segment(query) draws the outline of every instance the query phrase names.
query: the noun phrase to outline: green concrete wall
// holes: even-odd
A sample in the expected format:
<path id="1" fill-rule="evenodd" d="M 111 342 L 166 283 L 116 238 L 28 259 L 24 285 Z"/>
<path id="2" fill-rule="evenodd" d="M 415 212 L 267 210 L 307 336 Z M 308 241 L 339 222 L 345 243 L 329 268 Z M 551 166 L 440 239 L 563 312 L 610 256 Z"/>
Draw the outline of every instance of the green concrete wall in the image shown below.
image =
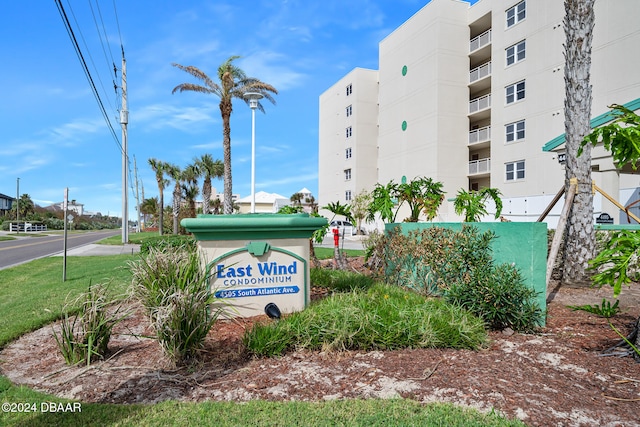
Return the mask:
<path id="1" fill-rule="evenodd" d="M 537 302 L 542 309 L 546 311 L 546 274 L 547 252 L 547 223 L 527 222 L 504 222 L 482 223 L 400 223 L 386 224 L 385 230 L 390 230 L 399 227 L 404 235 L 413 230 L 419 230 L 432 227 L 441 227 L 460 231 L 463 225 L 474 225 L 480 232 L 493 231 L 496 236 L 491 242 L 492 256 L 496 264 L 509 263 L 514 263 L 520 272 L 526 285 L 531 287 L 538 293 Z"/>

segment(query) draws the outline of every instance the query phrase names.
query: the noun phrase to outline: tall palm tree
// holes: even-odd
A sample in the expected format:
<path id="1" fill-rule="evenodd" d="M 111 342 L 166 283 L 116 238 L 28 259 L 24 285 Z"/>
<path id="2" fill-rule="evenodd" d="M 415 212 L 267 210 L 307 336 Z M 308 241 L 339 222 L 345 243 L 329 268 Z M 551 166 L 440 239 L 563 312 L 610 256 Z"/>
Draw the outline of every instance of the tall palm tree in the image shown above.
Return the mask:
<path id="1" fill-rule="evenodd" d="M 151 157 L 148 161 L 150 166 L 154 170 L 157 182 L 159 194 L 159 216 L 158 225 L 159 235 L 163 235 L 163 223 L 164 198 L 163 193 L 169 182 L 164 177 L 166 170 L 167 163 L 161 161 Z"/>
<path id="2" fill-rule="evenodd" d="M 180 207 L 182 198 L 182 190 L 181 186 L 182 182 L 182 171 L 180 167 L 174 164 L 166 163 L 166 173 L 171 177 L 174 182 L 173 197 L 172 205 L 173 225 L 173 234 L 178 234 L 178 219 L 180 211 Z"/>
<path id="3" fill-rule="evenodd" d="M 567 223 L 564 257 L 563 282 L 567 283 L 588 285 L 590 281 L 586 269 L 595 252 L 595 233 L 593 223 L 593 200 L 591 170 L 591 145 L 585 146 L 581 156 L 577 155 L 583 138 L 591 132 L 590 124 L 592 93 L 590 82 L 590 74 L 592 41 L 595 18 L 594 9 L 595 0 L 564 0 L 565 11 L 564 26 L 566 39 L 565 44 L 565 65 L 564 69 L 565 89 L 565 135 L 566 141 L 565 194 L 569 193 L 570 178 L 577 178 L 578 185 Z M 565 230 L 556 230 L 561 233 Z"/>
<path id="4" fill-rule="evenodd" d="M 204 179 L 202 188 L 203 202 L 203 214 L 209 214 L 211 209 L 210 206 L 212 189 L 211 178 L 222 178 L 224 175 L 224 164 L 219 160 L 214 160 L 210 154 L 205 154 L 198 158 L 194 159 L 195 165 L 198 169 L 200 174 Z"/>
<path id="5" fill-rule="evenodd" d="M 247 77 L 244 71 L 232 63 L 239 58 L 239 56 L 232 56 L 219 66 L 217 74 L 220 83 L 214 82 L 209 76 L 195 66 L 185 66 L 175 63 L 171 64 L 188 73 L 204 84 L 184 83 L 180 84 L 173 89 L 171 93 L 190 91 L 217 95 L 220 99 L 219 106 L 223 123 L 223 151 L 224 173 L 224 214 L 233 214 L 232 186 L 231 157 L 230 118 L 233 109 L 232 98 L 239 98 L 249 105 L 249 100 L 244 97 L 250 92 L 260 93 L 264 98 L 275 104 L 275 100 L 270 93 L 277 94 L 276 88 L 255 78 Z M 264 113 L 263 105 L 258 101 L 258 109 Z"/>

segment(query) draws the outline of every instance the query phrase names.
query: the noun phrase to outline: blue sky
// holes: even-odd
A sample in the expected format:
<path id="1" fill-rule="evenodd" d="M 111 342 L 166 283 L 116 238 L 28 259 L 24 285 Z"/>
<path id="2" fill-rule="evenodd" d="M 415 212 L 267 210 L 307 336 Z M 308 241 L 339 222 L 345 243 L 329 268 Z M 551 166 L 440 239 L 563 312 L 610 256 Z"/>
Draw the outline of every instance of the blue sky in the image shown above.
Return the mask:
<path id="1" fill-rule="evenodd" d="M 156 0 L 61 0 L 111 125 L 111 129 L 102 114 L 66 30 L 55 0 L 5 2 L 0 19 L 0 37 L 4 59 L 2 102 L 0 106 L 3 128 L 0 144 L 0 193 L 15 197 L 18 177 L 21 195 L 27 193 L 40 206 L 62 201 L 65 187 L 69 187 L 69 198 L 84 204 L 85 210 L 120 217 L 122 208 L 122 140 L 118 114 L 121 104 L 112 83 L 120 84 L 121 42 L 127 59 L 127 78 L 129 118 L 128 141 L 132 180 L 136 160 L 138 177 L 146 198 L 158 196 L 158 187 L 147 159 L 152 157 L 184 167 L 206 152 L 222 160 L 222 127 L 217 97 L 196 93 L 170 94 L 175 85 L 196 80 L 170 64 L 194 65 L 215 78 L 217 67 L 232 55 L 242 56 L 236 62 L 246 73 L 278 88 L 277 104 L 264 103 L 266 115 L 256 111 L 256 191 L 276 192 L 287 197 L 306 186 L 317 197 L 318 179 L 318 96 L 355 67 L 378 69 L 378 43 L 426 4 L 425 0 L 279 0 L 178 1 Z M 237 99 L 231 119 L 233 191 L 243 197 L 250 194 L 251 140 L 251 109 Z M 129 217 L 135 218 L 135 196 L 130 186 Z M 212 183 L 222 193 L 222 180 Z M 114 79 L 113 62 L 119 69 Z M 170 203 L 170 188 L 164 201 Z"/>

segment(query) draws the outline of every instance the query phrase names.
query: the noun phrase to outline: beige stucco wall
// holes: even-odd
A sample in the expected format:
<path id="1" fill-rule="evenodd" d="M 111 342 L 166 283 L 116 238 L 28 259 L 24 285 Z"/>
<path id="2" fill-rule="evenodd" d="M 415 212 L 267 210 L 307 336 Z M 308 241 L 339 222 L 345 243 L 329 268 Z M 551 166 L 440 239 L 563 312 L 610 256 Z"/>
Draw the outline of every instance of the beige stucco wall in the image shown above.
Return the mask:
<path id="1" fill-rule="evenodd" d="M 459 188 L 469 188 L 469 180 L 500 189 L 507 205 L 511 206 L 512 220 L 530 220 L 542 211 L 564 183 L 564 166 L 557 161 L 557 153 L 541 151 L 546 143 L 564 132 L 564 68 L 563 45 L 565 38 L 563 27 L 564 6 L 561 0 L 538 0 L 526 2 L 526 18 L 510 28 L 506 28 L 505 11 L 520 2 L 516 0 L 481 0 L 474 5 L 456 0 L 433 0 L 379 43 L 379 72 L 366 70 L 372 84 L 376 77 L 379 83 L 378 92 L 359 96 L 378 100 L 378 109 L 358 110 L 373 116 L 353 123 L 353 135 L 367 135 L 366 139 L 356 138 L 354 154 L 363 153 L 363 159 L 356 157 L 351 162 L 377 165 L 377 173 L 361 174 L 354 183 L 344 183 L 343 176 L 344 165 L 333 166 L 331 159 L 343 157 L 344 131 L 345 123 L 338 113 L 345 109 L 344 87 L 351 82 L 362 90 L 363 73 L 354 69 L 320 97 L 320 124 L 319 205 L 344 200 L 344 191 L 350 185 L 370 189 L 378 182 L 384 184 L 393 179 L 398 183 L 404 175 L 410 180 L 418 176 L 426 176 L 443 182 L 448 197 L 454 197 Z M 637 0 L 596 0 L 596 23 L 593 42 L 591 83 L 593 88 L 592 118 L 606 112 L 611 103 L 623 104 L 640 97 L 640 57 L 634 54 L 640 44 L 640 8 Z M 640 185 L 639 179 L 610 173 L 605 177 L 593 176 L 612 192 Z M 491 126 L 491 142 L 476 150 L 468 146 L 468 135 L 472 125 Z M 491 29 L 491 45 L 484 58 L 470 53 L 469 40 L 479 32 Z M 491 109 L 481 118 L 467 116 L 470 98 L 491 93 Z M 505 125 L 520 120 L 526 121 L 526 139 L 506 144 Z M 526 98 L 510 105 L 505 104 L 505 87 L 522 80 L 526 82 Z M 491 75 L 480 84 L 469 85 L 469 71 L 483 61 L 491 60 Z M 506 67 L 505 48 L 526 40 L 526 59 Z M 469 176 L 469 163 L 473 154 L 490 160 L 491 169 L 488 175 Z M 525 179 L 506 181 L 505 163 L 525 160 Z M 448 202 L 440 211 L 440 220 L 457 220 Z M 370 136 L 375 136 L 374 123 L 378 123 L 376 156 Z M 402 121 L 407 123 L 406 130 L 402 130 Z M 548 221 L 554 227 L 553 216 Z"/>

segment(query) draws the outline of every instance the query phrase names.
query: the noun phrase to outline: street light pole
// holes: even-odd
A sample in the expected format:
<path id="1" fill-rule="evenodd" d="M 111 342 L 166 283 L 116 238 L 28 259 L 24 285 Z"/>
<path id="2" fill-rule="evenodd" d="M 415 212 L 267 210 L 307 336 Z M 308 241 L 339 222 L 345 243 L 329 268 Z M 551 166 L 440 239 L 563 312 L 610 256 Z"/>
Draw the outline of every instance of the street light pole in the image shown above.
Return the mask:
<path id="1" fill-rule="evenodd" d="M 258 106 L 259 100 L 264 97 L 261 93 L 255 92 L 249 92 L 245 94 L 245 99 L 249 99 L 249 105 L 252 111 L 252 152 L 251 156 L 252 160 L 251 171 L 251 213 L 255 213 L 255 111 Z"/>

